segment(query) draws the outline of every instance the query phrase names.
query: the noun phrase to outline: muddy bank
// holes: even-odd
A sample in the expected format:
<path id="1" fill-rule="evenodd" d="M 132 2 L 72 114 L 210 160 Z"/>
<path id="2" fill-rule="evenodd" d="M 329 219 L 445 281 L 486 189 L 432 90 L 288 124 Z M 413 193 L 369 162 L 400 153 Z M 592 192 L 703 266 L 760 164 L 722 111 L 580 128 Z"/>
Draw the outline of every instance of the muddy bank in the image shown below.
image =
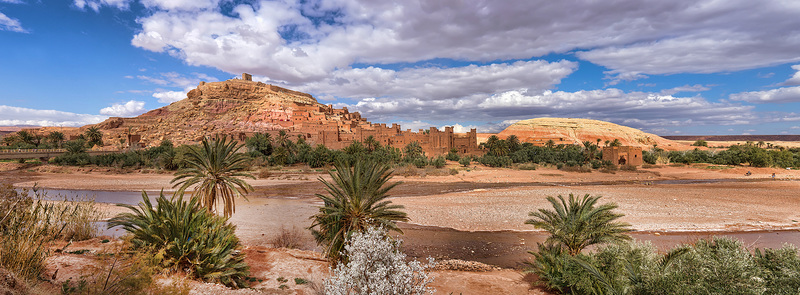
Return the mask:
<path id="1" fill-rule="evenodd" d="M 539 232 L 495 231 L 487 231 L 467 232 L 444 228 L 402 224 L 401 229 L 405 232 L 400 238 L 404 241 L 403 251 L 413 257 L 422 258 L 430 256 L 439 259 L 457 259 L 480 262 L 507 268 L 519 268 L 524 266 L 523 262 L 532 258 L 528 251 L 536 251 L 536 244 L 544 242 L 547 237 L 547 233 Z M 800 245 L 800 230 L 781 230 L 777 231 L 715 232 L 634 232 L 629 235 L 634 239 L 641 241 L 649 241 L 662 252 L 679 245 L 692 243 L 699 239 L 707 239 L 716 236 L 733 238 L 742 241 L 747 248 L 780 248 L 786 243 Z"/>

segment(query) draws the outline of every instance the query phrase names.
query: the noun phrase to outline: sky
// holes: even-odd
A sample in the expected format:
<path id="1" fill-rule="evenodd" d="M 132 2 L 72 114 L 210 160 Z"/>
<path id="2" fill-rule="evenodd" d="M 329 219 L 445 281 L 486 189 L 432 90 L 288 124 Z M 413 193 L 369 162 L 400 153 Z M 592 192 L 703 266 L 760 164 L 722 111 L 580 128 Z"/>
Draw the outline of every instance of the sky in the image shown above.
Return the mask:
<path id="1" fill-rule="evenodd" d="M 255 80 L 313 94 L 319 102 L 360 112 L 373 123 L 401 123 L 404 129 L 455 126 L 457 131 L 498 132 L 516 121 L 540 117 L 565 117 L 603 120 L 662 135 L 800 134 L 800 0 L 623 0 L 507 1 L 503 0 L 375 1 L 364 0 L 250 1 L 212 0 L 0 0 L 0 125 L 76 126 L 97 123 L 111 116 L 133 117 L 181 99 L 200 82 L 224 81 L 250 72 Z"/>

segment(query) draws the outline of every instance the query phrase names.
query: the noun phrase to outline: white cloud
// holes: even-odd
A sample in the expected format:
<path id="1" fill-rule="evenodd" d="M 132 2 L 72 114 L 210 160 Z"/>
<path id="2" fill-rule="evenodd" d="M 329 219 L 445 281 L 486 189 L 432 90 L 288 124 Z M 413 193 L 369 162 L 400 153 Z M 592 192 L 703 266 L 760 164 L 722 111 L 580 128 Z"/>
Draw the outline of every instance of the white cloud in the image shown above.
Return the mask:
<path id="1" fill-rule="evenodd" d="M 109 107 L 104 108 L 99 111 L 100 114 L 111 116 L 122 117 L 132 117 L 140 115 L 146 111 L 144 107 L 145 103 L 146 102 L 131 100 L 123 104 L 116 103 Z"/>
<path id="2" fill-rule="evenodd" d="M 701 97 L 677 97 L 655 93 L 637 92 L 626 92 L 614 88 L 602 90 L 590 90 L 573 92 L 555 91 L 526 91 L 514 90 L 492 95 L 483 95 L 441 100 L 424 100 L 413 98 L 384 98 L 361 100 L 349 109 L 362 112 L 367 118 L 383 121 L 389 121 L 393 119 L 416 120 L 424 119 L 429 122 L 452 121 L 492 122 L 498 120 L 518 120 L 539 117 L 561 117 L 590 118 L 620 123 L 637 128 L 656 128 L 666 126 L 707 125 L 725 125 L 748 124 L 761 120 L 752 113 L 753 107 L 729 103 L 716 103 L 710 102 Z"/>
<path id="3" fill-rule="evenodd" d="M 100 7 L 105 6 L 110 6 L 119 9 L 128 9 L 131 0 L 75 0 L 73 3 L 75 6 L 81 9 L 89 8 L 96 12 L 99 12 Z"/>
<path id="4" fill-rule="evenodd" d="M 728 97 L 732 100 L 739 101 L 744 101 L 754 103 L 783 103 L 800 102 L 800 85 L 795 87 L 787 87 L 779 88 L 763 91 L 759 91 L 745 92 L 733 94 Z"/>
<path id="5" fill-rule="evenodd" d="M 215 8 L 219 4 L 220 0 L 142 0 L 141 2 L 145 7 L 150 8 L 158 8 L 166 10 L 199 10 L 204 9 Z"/>
<path id="6" fill-rule="evenodd" d="M 186 93 L 188 92 L 182 91 L 166 91 L 162 92 L 157 92 L 152 95 L 153 97 L 158 98 L 158 102 L 163 103 L 167 103 L 167 104 L 171 103 L 176 102 L 185 98 L 186 98 Z"/>
<path id="7" fill-rule="evenodd" d="M 780 84 L 780 85 L 785 86 L 793 86 L 800 85 L 800 64 L 796 65 L 794 65 L 790 67 L 798 72 L 795 72 L 793 76 L 787 80 L 781 83 Z"/>
<path id="8" fill-rule="evenodd" d="M 609 68 L 612 75 L 621 75 L 610 84 L 623 80 L 639 79 L 651 74 L 696 73 L 712 73 L 754 68 L 800 60 L 796 48 L 800 47 L 800 7 L 797 3 L 776 0 L 750 1 L 685 0 L 646 2 L 634 0 L 604 1 L 578 0 L 553 2 L 544 5 L 536 1 L 515 2 L 513 6 L 501 1 L 406 1 L 397 3 L 353 0 L 296 2 L 292 1 L 260 1 L 253 5 L 237 5 L 228 13 L 214 8 L 214 0 L 196 2 L 148 0 L 155 12 L 139 19 L 143 30 L 133 38 L 133 45 L 152 51 L 168 52 L 193 65 L 211 66 L 232 73 L 246 72 L 267 77 L 271 80 L 298 83 L 329 78 L 327 73 L 346 68 L 354 63 L 377 64 L 424 61 L 439 58 L 488 62 L 499 60 L 527 59 L 551 53 L 562 53 L 578 50 L 579 57 Z M 178 9 L 205 9 L 194 13 L 171 10 Z M 291 30 L 290 38 L 280 35 Z"/>
<path id="9" fill-rule="evenodd" d="M 355 98 L 390 97 L 412 97 L 424 100 L 435 100 L 457 98 L 473 95 L 486 95 L 509 90 L 526 89 L 544 90 L 552 88 L 577 68 L 577 63 L 568 61 L 550 62 L 538 60 L 536 61 L 521 61 L 509 64 L 501 63 L 482 66 L 473 65 L 453 68 L 409 68 L 398 71 L 373 67 L 335 71 L 331 76 L 319 82 L 312 82 L 294 87 L 300 90 L 325 96 L 329 95 L 333 96 Z"/>
<path id="10" fill-rule="evenodd" d="M 193 73 L 190 75 L 184 75 L 174 72 L 164 72 L 166 73 L 161 73 L 156 76 L 138 75 L 135 77 L 138 79 L 162 86 L 179 87 L 184 89 L 196 87 L 201 81 L 212 82 L 218 81 L 218 79 L 201 73 Z"/>
<path id="11" fill-rule="evenodd" d="M 46 126 L 66 126 L 73 127 L 99 123 L 108 118 L 107 116 L 85 114 L 81 114 L 52 110 L 41 110 L 17 107 L 0 105 L 0 125 L 23 125 Z"/>
<path id="12" fill-rule="evenodd" d="M 22 27 L 21 23 L 16 19 L 11 18 L 1 12 L 0 13 L 0 31 L 9 31 L 21 33 L 28 33 L 28 31 Z M 9 3 L 14 3 L 13 1 Z"/>
<path id="13" fill-rule="evenodd" d="M 664 95 L 673 95 L 677 93 L 684 92 L 701 92 L 705 91 L 710 90 L 710 88 L 699 84 L 694 84 L 696 85 L 687 85 L 661 90 L 660 93 Z"/>

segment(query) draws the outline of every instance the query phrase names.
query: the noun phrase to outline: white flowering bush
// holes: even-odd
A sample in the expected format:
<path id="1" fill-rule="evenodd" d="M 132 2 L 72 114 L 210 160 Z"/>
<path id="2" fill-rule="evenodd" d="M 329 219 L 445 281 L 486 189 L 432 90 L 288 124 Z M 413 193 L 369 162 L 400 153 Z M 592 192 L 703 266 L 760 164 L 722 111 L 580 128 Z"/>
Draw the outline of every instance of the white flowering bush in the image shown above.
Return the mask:
<path id="1" fill-rule="evenodd" d="M 325 294 L 335 295 L 358 294 L 432 294 L 436 291 L 427 285 L 433 281 L 433 277 L 426 271 L 434 266 L 433 258 L 429 257 L 427 263 L 423 264 L 416 260 L 406 263 L 406 255 L 399 250 L 400 242 L 392 241 L 384 229 L 370 227 L 363 233 L 354 233 L 348 241 L 343 254 L 346 258 L 347 263 L 339 263 L 332 271 L 332 276 L 324 282 Z"/>

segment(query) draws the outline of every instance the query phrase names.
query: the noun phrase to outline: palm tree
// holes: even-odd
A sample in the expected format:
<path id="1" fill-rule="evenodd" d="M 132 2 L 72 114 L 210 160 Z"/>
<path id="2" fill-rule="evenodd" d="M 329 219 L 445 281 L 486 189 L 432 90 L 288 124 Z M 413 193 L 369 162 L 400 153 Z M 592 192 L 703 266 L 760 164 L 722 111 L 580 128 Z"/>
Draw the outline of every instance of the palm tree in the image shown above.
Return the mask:
<path id="1" fill-rule="evenodd" d="M 96 127 L 92 127 L 88 128 L 85 133 L 86 138 L 88 139 L 87 143 L 90 147 L 96 145 L 100 145 L 102 147 L 103 143 L 102 139 L 103 135 L 100 130 Z"/>
<path id="2" fill-rule="evenodd" d="M 17 138 L 24 143 L 27 144 L 33 145 L 35 143 L 35 139 L 34 135 L 29 132 L 25 130 L 22 130 L 17 132 Z"/>
<path id="3" fill-rule="evenodd" d="M 364 144 L 369 153 L 371 153 L 380 148 L 381 144 L 373 137 L 375 136 L 370 135 L 364 140 Z"/>
<path id="4" fill-rule="evenodd" d="M 625 233 L 630 232 L 629 224 L 614 221 L 624 215 L 610 212 L 618 207 L 615 203 L 608 203 L 595 207 L 600 196 L 591 197 L 588 193 L 581 199 L 570 193 L 568 203 L 561 195 L 557 195 L 558 201 L 549 195 L 547 199 L 552 205 L 554 210 L 542 209 L 529 213 L 533 218 L 524 223 L 533 225 L 537 228 L 543 229 L 551 234 L 546 243 L 557 243 L 567 248 L 569 254 L 574 256 L 580 253 L 587 246 L 595 244 L 621 241 L 631 239 Z"/>
<path id="5" fill-rule="evenodd" d="M 519 150 L 521 144 L 519 138 L 515 135 L 512 134 L 506 138 L 507 146 L 509 150 L 510 153 L 517 152 L 515 151 Z"/>
<path id="6" fill-rule="evenodd" d="M 224 217 L 230 217 L 235 211 L 235 197 L 242 196 L 253 190 L 252 186 L 238 177 L 256 178 L 252 175 L 243 171 L 246 167 L 247 157 L 241 153 L 237 153 L 240 147 L 235 141 L 228 142 L 225 136 L 221 139 L 216 139 L 210 142 L 204 138 L 201 145 L 190 148 L 186 155 L 186 163 L 188 167 L 177 171 L 172 181 L 174 187 L 179 187 L 175 194 L 183 195 L 187 189 L 196 184 L 192 197 L 201 199 L 199 203 L 210 211 L 214 211 L 217 205 L 217 199 L 220 199 L 224 206 Z"/>
<path id="7" fill-rule="evenodd" d="M 51 131 L 47 136 L 47 138 L 54 147 L 59 148 L 60 148 L 62 144 L 65 139 L 65 135 L 61 132 L 57 131 Z"/>
<path id="8" fill-rule="evenodd" d="M 554 140 L 550 139 L 551 140 L 548 140 L 545 144 L 546 147 L 551 148 L 555 147 L 555 143 Z"/>
<path id="9" fill-rule="evenodd" d="M 612 147 L 618 147 L 622 146 L 622 144 L 620 140 L 618 139 L 613 139 L 615 140 L 611 141 L 609 145 Z"/>
<path id="10" fill-rule="evenodd" d="M 271 135 L 268 133 L 262 133 L 258 132 L 249 137 L 245 142 L 246 146 L 252 151 L 257 151 L 263 155 L 268 156 L 271 154 L 273 149 Z"/>
<path id="11" fill-rule="evenodd" d="M 324 206 L 319 208 L 319 212 L 311 217 L 313 221 L 310 228 L 318 244 L 326 246 L 326 255 L 337 263 L 344 258 L 340 256 L 346 240 L 353 232 L 364 232 L 369 226 L 381 227 L 393 231 L 402 232 L 396 225 L 396 221 L 409 221 L 406 213 L 398 210 L 404 208 L 402 205 L 393 205 L 385 199 L 389 197 L 387 193 L 400 182 L 388 183 L 391 178 L 391 172 L 389 167 L 378 162 L 358 160 L 353 166 L 346 166 L 342 161 L 335 164 L 336 172 L 329 172 L 332 182 L 318 178 L 326 187 L 327 195 L 317 194 L 316 196 L 324 202 Z"/>

